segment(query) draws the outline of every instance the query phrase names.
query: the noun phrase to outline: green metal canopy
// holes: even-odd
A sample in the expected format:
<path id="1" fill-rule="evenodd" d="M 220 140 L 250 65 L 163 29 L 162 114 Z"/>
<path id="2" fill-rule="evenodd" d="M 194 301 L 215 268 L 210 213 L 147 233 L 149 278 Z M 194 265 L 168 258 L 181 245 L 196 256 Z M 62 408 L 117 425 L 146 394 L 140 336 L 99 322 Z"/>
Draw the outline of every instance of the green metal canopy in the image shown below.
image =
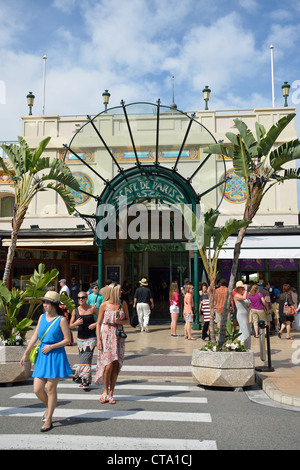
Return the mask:
<path id="1" fill-rule="evenodd" d="M 141 200 L 154 200 L 168 204 L 181 203 L 195 205 L 199 203 L 204 196 L 215 190 L 219 192 L 219 200 L 215 196 L 215 209 L 217 210 L 223 198 L 226 184 L 224 180 L 217 181 L 217 175 L 208 171 L 211 155 L 206 155 L 193 162 L 191 174 L 183 176 L 181 164 L 186 165 L 186 157 L 187 149 L 191 147 L 204 146 L 210 143 L 216 143 L 214 136 L 193 114 L 184 113 L 176 108 L 162 105 L 159 99 L 156 104 L 144 102 L 126 104 L 122 100 L 120 106 L 106 110 L 93 117 L 87 115 L 87 120 L 76 132 L 69 145 L 63 145 L 66 150 L 65 157 L 68 151 L 98 179 L 103 188 L 100 194 L 90 193 L 82 188 L 81 192 L 85 195 L 94 198 L 96 202 L 96 211 L 92 214 L 84 214 L 76 207 L 77 215 L 83 218 L 93 230 L 95 241 L 98 248 L 98 283 L 102 286 L 103 242 L 97 229 L 101 219 L 98 208 L 104 204 L 112 204 L 117 212 L 120 198 L 124 197 L 129 205 Z M 101 170 L 94 165 L 82 158 L 80 150 L 83 140 L 83 136 L 106 151 L 107 158 L 111 159 L 117 174 L 110 180 L 106 179 Z M 120 144 L 120 138 L 115 129 L 109 139 L 101 120 L 105 121 L 108 117 L 112 117 L 123 130 L 127 132 L 126 141 L 131 163 L 124 169 L 117 158 L 115 150 Z M 169 124 L 173 119 L 175 128 L 170 130 L 174 144 L 172 150 L 172 167 L 169 162 L 164 163 L 160 157 L 162 150 L 166 145 L 166 134 Z M 141 142 L 136 130 L 136 121 L 143 125 L 142 116 L 146 116 L 152 121 L 152 131 L 145 130 L 145 141 Z M 198 251 L 194 250 L 194 283 L 198 286 Z M 144 159 L 145 148 L 153 148 L 151 163 Z M 195 289 L 195 305 L 198 312 L 198 289 Z M 221 161 L 225 172 L 225 164 L 223 156 L 219 156 Z M 100 167 L 106 163 L 102 161 L 98 163 Z"/>

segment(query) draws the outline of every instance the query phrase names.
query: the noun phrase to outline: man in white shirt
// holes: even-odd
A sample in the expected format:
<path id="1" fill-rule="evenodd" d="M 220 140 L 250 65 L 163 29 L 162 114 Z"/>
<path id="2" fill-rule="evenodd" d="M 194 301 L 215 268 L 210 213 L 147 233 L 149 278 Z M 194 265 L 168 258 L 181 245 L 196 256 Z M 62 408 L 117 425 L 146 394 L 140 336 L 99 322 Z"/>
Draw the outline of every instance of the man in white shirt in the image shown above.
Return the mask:
<path id="1" fill-rule="evenodd" d="M 62 294 L 62 292 L 66 292 L 65 293 L 69 298 L 70 294 L 70 290 L 68 286 L 67 287 L 67 283 L 66 279 L 61 279 L 59 282 L 61 288 L 59 294 Z"/>

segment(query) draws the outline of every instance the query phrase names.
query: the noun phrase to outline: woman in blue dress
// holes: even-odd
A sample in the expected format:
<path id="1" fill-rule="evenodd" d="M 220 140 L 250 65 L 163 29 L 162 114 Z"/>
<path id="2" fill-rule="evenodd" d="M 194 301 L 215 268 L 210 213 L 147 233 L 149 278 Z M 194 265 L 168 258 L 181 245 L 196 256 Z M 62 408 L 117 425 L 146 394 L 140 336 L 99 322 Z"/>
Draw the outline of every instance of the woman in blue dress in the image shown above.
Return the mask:
<path id="1" fill-rule="evenodd" d="M 24 365 L 27 356 L 38 339 L 41 339 L 45 332 L 50 327 L 46 334 L 42 340 L 32 376 L 34 379 L 34 393 L 46 405 L 46 411 L 42 419 L 44 424 L 41 428 L 41 432 L 49 431 L 52 427 L 52 416 L 56 406 L 57 400 L 57 386 L 59 379 L 69 376 L 72 374 L 64 347 L 70 343 L 70 331 L 68 323 L 65 317 L 61 316 L 61 311 L 59 307 L 60 297 L 58 293 L 52 291 L 48 291 L 43 299 L 43 306 L 45 313 L 40 316 L 37 327 L 30 341 L 20 362 L 21 366 Z M 47 385 L 47 393 L 44 387 Z"/>

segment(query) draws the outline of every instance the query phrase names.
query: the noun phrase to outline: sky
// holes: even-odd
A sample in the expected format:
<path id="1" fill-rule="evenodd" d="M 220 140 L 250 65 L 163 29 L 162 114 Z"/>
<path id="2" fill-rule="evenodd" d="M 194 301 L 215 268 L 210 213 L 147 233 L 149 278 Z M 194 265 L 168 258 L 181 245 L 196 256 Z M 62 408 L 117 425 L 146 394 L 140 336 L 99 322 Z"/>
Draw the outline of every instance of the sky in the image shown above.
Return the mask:
<path id="1" fill-rule="evenodd" d="M 270 45 L 274 45 L 275 106 L 283 106 L 281 85 L 287 80 L 291 86 L 289 105 L 299 107 L 300 99 L 300 76 L 299 61 L 300 39 L 300 0 L 291 0 L 286 4 L 278 0 L 34 0 L 0 0 L 0 141 L 14 140 L 22 133 L 21 116 L 28 114 L 26 96 L 30 90 L 36 96 L 32 114 L 42 114 L 43 98 L 43 67 L 46 62 L 45 101 L 45 114 L 72 115 L 93 115 L 103 111 L 102 93 L 107 88 L 111 94 L 109 107 L 118 106 L 123 99 L 127 103 L 139 101 L 156 102 L 159 98 L 162 104 L 169 106 L 172 102 L 172 85 L 174 84 L 175 102 L 181 111 L 204 110 L 203 89 L 207 84 L 212 89 L 208 108 L 218 110 L 252 109 L 272 106 L 271 56 Z M 300 137 L 300 116 L 295 119 L 297 132 Z"/>

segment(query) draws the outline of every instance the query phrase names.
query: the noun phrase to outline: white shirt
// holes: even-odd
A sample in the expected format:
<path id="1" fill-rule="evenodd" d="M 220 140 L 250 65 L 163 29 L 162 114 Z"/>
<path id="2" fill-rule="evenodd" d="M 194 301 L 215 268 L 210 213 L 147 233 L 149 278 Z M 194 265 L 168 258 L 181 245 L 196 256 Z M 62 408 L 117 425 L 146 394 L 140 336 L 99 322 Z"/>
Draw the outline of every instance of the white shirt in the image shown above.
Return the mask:
<path id="1" fill-rule="evenodd" d="M 69 290 L 68 285 L 67 287 L 66 285 L 62 287 L 59 293 L 62 294 L 60 293 L 65 292 L 68 297 L 70 296 L 70 288 Z"/>

